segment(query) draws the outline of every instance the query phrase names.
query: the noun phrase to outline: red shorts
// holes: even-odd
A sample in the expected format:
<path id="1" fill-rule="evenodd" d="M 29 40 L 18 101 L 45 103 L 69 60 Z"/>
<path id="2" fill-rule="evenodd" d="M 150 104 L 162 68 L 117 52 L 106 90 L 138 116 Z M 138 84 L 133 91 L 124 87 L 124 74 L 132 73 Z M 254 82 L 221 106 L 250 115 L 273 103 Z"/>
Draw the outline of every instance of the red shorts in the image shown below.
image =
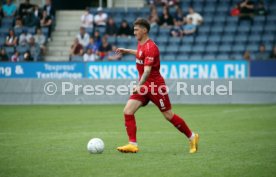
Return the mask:
<path id="1" fill-rule="evenodd" d="M 170 101 L 169 96 L 165 87 L 162 87 L 159 92 L 158 89 L 154 89 L 153 93 L 149 87 L 148 88 L 148 92 L 145 94 L 144 95 L 145 91 L 142 87 L 141 90 L 141 94 L 137 93 L 138 94 L 133 94 L 128 98 L 130 99 L 137 100 L 142 102 L 142 106 L 146 106 L 149 102 L 150 101 L 151 101 L 158 107 L 161 112 L 163 112 L 167 111 L 171 109 L 171 105 Z M 163 86 L 165 86 L 164 84 Z"/>

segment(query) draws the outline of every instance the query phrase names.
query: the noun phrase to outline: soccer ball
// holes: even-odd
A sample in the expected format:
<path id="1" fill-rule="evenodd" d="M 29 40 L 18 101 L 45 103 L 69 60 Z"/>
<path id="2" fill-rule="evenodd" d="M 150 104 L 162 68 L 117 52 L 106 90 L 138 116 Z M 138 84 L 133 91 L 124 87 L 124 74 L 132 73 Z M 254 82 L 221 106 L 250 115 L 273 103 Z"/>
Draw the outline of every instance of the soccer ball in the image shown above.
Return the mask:
<path id="1" fill-rule="evenodd" d="M 93 154 L 99 154 L 103 152 L 104 150 L 104 142 L 99 138 L 94 138 L 92 139 L 88 142 L 87 147 L 88 152 L 92 153 Z"/>

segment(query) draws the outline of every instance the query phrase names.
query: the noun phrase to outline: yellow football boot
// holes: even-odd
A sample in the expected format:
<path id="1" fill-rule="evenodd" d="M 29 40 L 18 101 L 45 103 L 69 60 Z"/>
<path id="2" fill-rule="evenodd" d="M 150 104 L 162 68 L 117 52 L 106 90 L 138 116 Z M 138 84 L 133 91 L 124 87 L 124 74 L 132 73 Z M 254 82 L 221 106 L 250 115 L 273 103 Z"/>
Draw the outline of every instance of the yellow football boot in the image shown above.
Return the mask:
<path id="1" fill-rule="evenodd" d="M 139 150 L 137 146 L 132 144 L 127 144 L 127 145 L 119 147 L 117 147 L 117 150 L 123 153 L 137 153 Z"/>
<path id="2" fill-rule="evenodd" d="M 196 132 L 194 139 L 192 140 L 190 140 L 190 151 L 188 152 L 193 153 L 194 153 L 198 151 L 199 136 Z"/>

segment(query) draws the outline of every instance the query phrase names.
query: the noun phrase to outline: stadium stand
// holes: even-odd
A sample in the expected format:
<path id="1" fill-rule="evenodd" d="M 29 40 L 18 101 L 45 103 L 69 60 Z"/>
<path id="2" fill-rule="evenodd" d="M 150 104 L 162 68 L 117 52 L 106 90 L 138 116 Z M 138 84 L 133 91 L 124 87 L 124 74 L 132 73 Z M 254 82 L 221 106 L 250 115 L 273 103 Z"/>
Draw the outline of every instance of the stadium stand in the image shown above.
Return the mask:
<path id="1" fill-rule="evenodd" d="M 158 44 L 161 54 L 161 60 L 207 60 L 218 59 L 216 60 L 243 59 L 244 51 L 249 51 L 253 55 L 257 55 L 260 45 L 265 44 L 267 52 L 271 52 L 275 42 L 276 29 L 275 24 L 276 20 L 275 16 L 276 2 L 271 0 L 266 1 L 266 4 L 268 12 L 267 16 L 262 16 L 256 15 L 253 19 L 253 23 L 243 20 L 239 20 L 239 17 L 234 17 L 230 15 L 231 8 L 241 1 L 239 0 L 227 0 L 223 1 L 211 0 L 206 0 L 194 1 L 190 0 L 185 2 L 181 1 L 180 6 L 184 12 L 184 17 L 189 7 L 193 7 L 195 11 L 202 15 L 203 19 L 203 24 L 198 27 L 197 32 L 193 35 L 178 37 L 170 37 L 170 28 L 165 28 L 155 25 L 151 28 L 150 36 Z M 125 9 L 118 8 L 112 9 L 104 9 L 108 16 L 113 18 L 118 27 L 122 20 L 126 20 L 130 24 L 138 17 L 149 18 L 150 7 L 141 9 L 131 8 L 126 12 Z M 119 47 L 130 47 L 135 48 L 136 43 L 133 36 L 125 37 L 109 36 L 108 41 L 112 44 Z M 163 7 L 157 5 L 156 7 L 159 17 L 162 13 Z M 170 15 L 174 15 L 175 11 L 175 6 L 169 6 Z M 126 56 L 121 60 L 130 60 L 130 56 Z M 97 9 L 93 8 L 92 7 L 91 12 L 96 12 Z M 102 37 L 104 34 L 104 30 L 100 31 Z"/>

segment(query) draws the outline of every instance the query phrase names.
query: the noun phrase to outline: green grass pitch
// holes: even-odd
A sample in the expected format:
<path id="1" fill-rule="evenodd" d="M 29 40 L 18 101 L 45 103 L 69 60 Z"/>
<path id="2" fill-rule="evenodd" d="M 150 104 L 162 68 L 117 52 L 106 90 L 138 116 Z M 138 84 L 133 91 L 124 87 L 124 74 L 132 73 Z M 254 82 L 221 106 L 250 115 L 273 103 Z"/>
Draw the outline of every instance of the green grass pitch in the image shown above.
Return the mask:
<path id="1" fill-rule="evenodd" d="M 219 177 L 236 177 L 240 176 L 247 177 L 276 176 L 276 105 L 174 105 L 174 111 L 183 117 L 193 130 L 200 134 L 199 152 L 192 155 L 188 153 L 188 142 L 184 135 L 179 133 L 172 125 L 163 118 L 155 106 L 151 105 L 139 110 L 136 116 L 138 128 L 138 140 L 140 148 L 140 152 L 136 154 L 123 154 L 116 151 L 117 146 L 124 145 L 127 141 L 122 114 L 123 105 L 74 105 L 64 106 L 0 106 L 0 177 L 184 177 L 202 176 Z M 87 142 L 94 137 L 98 137 L 103 139 L 105 143 L 105 150 L 103 154 L 93 155 L 89 154 L 86 149 Z"/>

